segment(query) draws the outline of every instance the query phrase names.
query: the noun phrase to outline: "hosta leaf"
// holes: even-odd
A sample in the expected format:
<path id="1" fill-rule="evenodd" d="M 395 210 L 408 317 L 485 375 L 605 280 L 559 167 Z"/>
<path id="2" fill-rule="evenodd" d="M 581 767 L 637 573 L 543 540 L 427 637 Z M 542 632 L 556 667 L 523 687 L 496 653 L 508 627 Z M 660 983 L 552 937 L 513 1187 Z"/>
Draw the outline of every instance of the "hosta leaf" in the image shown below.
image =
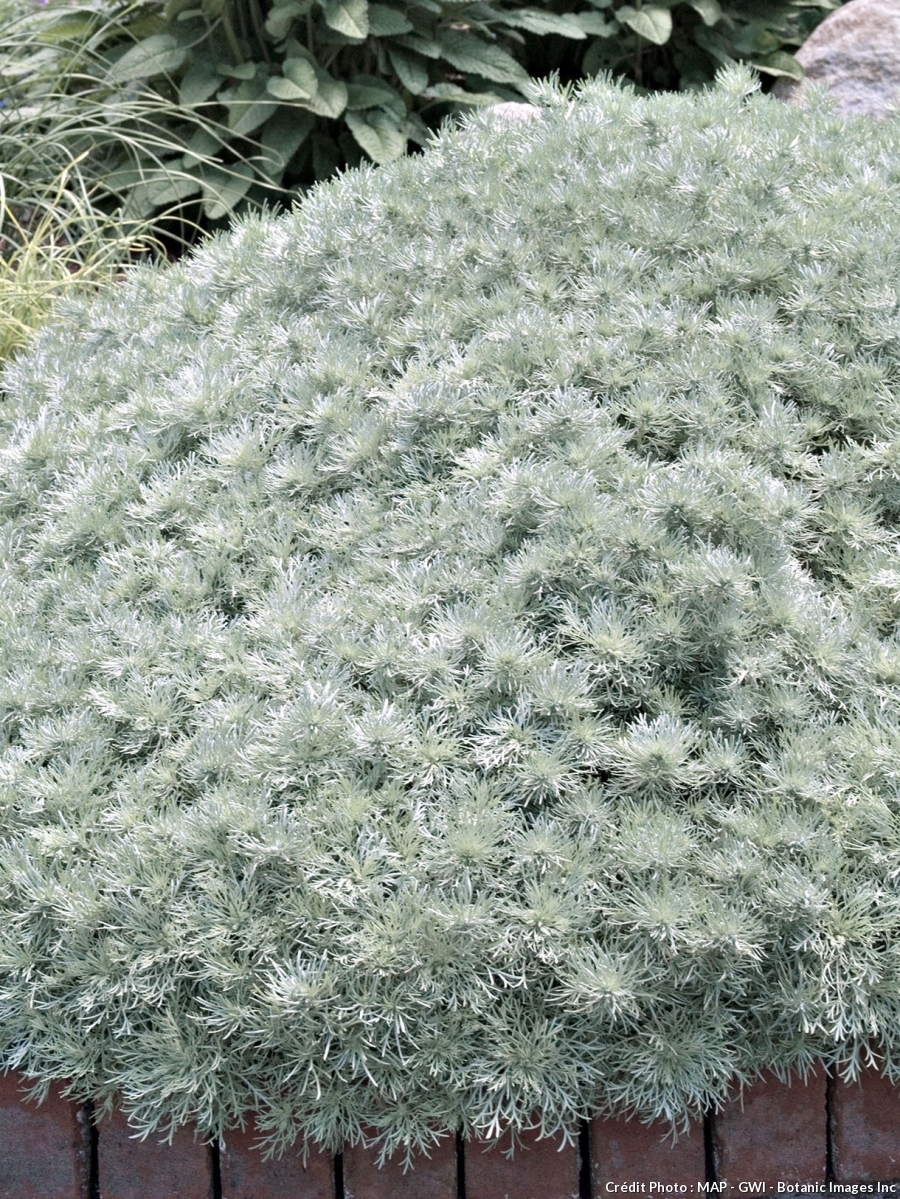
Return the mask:
<path id="1" fill-rule="evenodd" d="M 257 71 L 257 64 L 253 62 L 246 62 L 236 66 L 226 63 L 217 64 L 216 70 L 218 75 L 236 79 L 240 81 L 248 81 L 254 79 Z"/>
<path id="2" fill-rule="evenodd" d="M 260 167 L 262 172 L 272 178 L 280 181 L 281 176 L 293 156 L 312 131 L 315 124 L 315 118 L 312 113 L 300 108 L 293 107 L 289 109 L 282 108 L 268 122 L 260 139 L 263 151 L 260 157 Z"/>
<path id="3" fill-rule="evenodd" d="M 687 0 L 690 5 L 701 17 L 705 25 L 710 26 L 715 25 L 722 17 L 722 10 L 718 0 Z"/>
<path id="4" fill-rule="evenodd" d="M 738 37 L 734 38 L 732 42 L 733 48 L 738 54 L 764 56 L 768 56 L 780 48 L 782 40 L 762 21 L 754 21 L 746 25 Z"/>
<path id="5" fill-rule="evenodd" d="M 280 42 L 287 36 L 296 18 L 306 12 L 310 5 L 299 0 L 288 0 L 288 2 L 276 5 L 269 13 L 265 23 L 266 31 L 275 42 Z"/>
<path id="6" fill-rule="evenodd" d="M 104 178 L 104 182 L 110 192 L 115 195 L 122 196 L 130 190 L 147 181 L 158 168 L 150 160 L 145 163 L 131 164 L 119 168 L 107 173 Z"/>
<path id="7" fill-rule="evenodd" d="M 573 15 L 572 19 L 577 22 L 585 34 L 600 37 L 610 37 L 617 33 L 618 29 L 617 25 L 603 18 L 599 13 L 583 12 Z"/>
<path id="8" fill-rule="evenodd" d="M 397 38 L 397 44 L 405 49 L 412 51 L 427 58 L 438 59 L 442 54 L 442 46 L 433 39 L 415 34 L 410 34 Z"/>
<path id="9" fill-rule="evenodd" d="M 285 59 L 282 68 L 284 78 L 295 88 L 302 92 L 304 99 L 308 99 L 316 94 L 319 84 L 315 68 L 307 59 L 299 57 L 290 57 Z"/>
<path id="10" fill-rule="evenodd" d="M 232 99 L 227 106 L 227 125 L 232 132 L 241 136 L 249 135 L 262 125 L 277 109 L 277 105 L 266 97 L 267 93 L 265 81 L 261 79 L 241 84 L 235 91 Z"/>
<path id="11" fill-rule="evenodd" d="M 408 140 L 411 140 L 422 147 L 427 144 L 433 135 L 418 113 L 410 112 L 402 124 L 402 129 Z"/>
<path id="12" fill-rule="evenodd" d="M 174 20 L 183 12 L 190 9 L 194 6 L 195 0 L 168 0 L 163 11 L 166 22 Z"/>
<path id="13" fill-rule="evenodd" d="M 318 87 L 315 95 L 305 102 L 305 106 L 318 115 L 333 119 L 337 118 L 343 113 L 347 106 L 348 94 L 346 85 L 330 76 L 326 71 L 318 68 L 316 72 Z"/>
<path id="14" fill-rule="evenodd" d="M 181 80 L 179 91 L 179 98 L 182 105 L 189 107 L 202 103 L 211 97 L 221 84 L 222 80 L 214 64 L 210 59 L 202 58 L 195 62 Z"/>
<path id="15" fill-rule="evenodd" d="M 111 192 L 123 197 L 127 215 L 148 215 L 155 210 L 175 204 L 198 192 L 201 186 L 198 178 L 182 169 L 180 159 L 174 159 L 160 165 L 149 162 L 110 173 L 105 180 Z"/>
<path id="16" fill-rule="evenodd" d="M 427 67 L 418 57 L 401 50 L 391 47 L 388 52 L 391 63 L 401 83 L 405 87 L 414 95 L 419 95 L 427 88 L 429 79 Z"/>
<path id="17" fill-rule="evenodd" d="M 203 210 L 208 219 L 219 219 L 229 214 L 246 193 L 254 179 L 254 172 L 247 163 L 241 162 L 230 168 L 204 167 L 201 175 L 203 195 Z"/>
<path id="18" fill-rule="evenodd" d="M 397 9 L 381 4 L 370 3 L 368 8 L 369 26 L 370 34 L 377 37 L 401 35 L 413 31 L 413 26 L 403 13 Z"/>
<path id="19" fill-rule="evenodd" d="M 54 44 L 71 39 L 82 39 L 88 37 L 96 26 L 96 22 L 89 19 L 71 19 L 58 21 L 49 26 L 43 27 L 37 36 L 40 42 Z"/>
<path id="20" fill-rule="evenodd" d="M 406 115 L 406 107 L 401 97 L 396 90 L 375 76 L 358 76 L 347 86 L 348 94 L 347 109 L 356 111 L 373 108 L 386 107 L 394 112 L 399 119 Z"/>
<path id="21" fill-rule="evenodd" d="M 752 64 L 758 70 L 769 75 L 786 77 L 798 80 L 803 79 L 806 73 L 802 65 L 791 55 L 783 51 L 777 51 L 762 59 L 754 60 Z"/>
<path id="22" fill-rule="evenodd" d="M 326 24 L 333 29 L 349 38 L 364 40 L 369 34 L 368 0 L 329 0 L 322 5 Z"/>
<path id="23" fill-rule="evenodd" d="M 366 117 L 348 111 L 345 120 L 356 141 L 375 163 L 387 163 L 402 156 L 406 151 L 407 138 L 393 118 L 382 112 L 369 113 Z"/>
<path id="24" fill-rule="evenodd" d="M 660 7 L 646 7 L 639 10 L 626 6 L 617 11 L 617 18 L 638 34 L 654 44 L 661 45 L 665 44 L 671 35 L 673 24 L 670 10 Z"/>
<path id="25" fill-rule="evenodd" d="M 174 71 L 184 63 L 188 53 L 171 34 L 158 34 L 143 40 L 130 48 L 110 69 L 107 77 L 110 82 L 128 82 L 142 78 L 152 78 Z"/>
<path id="26" fill-rule="evenodd" d="M 159 178 L 148 185 L 148 198 L 154 207 L 160 208 L 172 205 L 195 194 L 201 190 L 201 183 L 196 177 L 185 174 L 172 175 L 166 176 L 161 172 Z"/>
<path id="27" fill-rule="evenodd" d="M 163 12 L 157 11 L 147 11 L 142 15 L 129 22 L 127 26 L 128 34 L 132 40 L 136 42 L 157 34 L 166 32 L 166 23 Z"/>
<path id="28" fill-rule="evenodd" d="M 269 94 L 281 101 L 287 103 L 296 103 L 305 102 L 311 98 L 309 91 L 299 87 L 284 77 L 276 76 L 268 79 L 266 87 Z"/>
<path id="29" fill-rule="evenodd" d="M 577 40 L 583 39 L 586 34 L 580 22 L 571 15 L 562 15 L 530 8 L 511 11 L 503 14 L 503 23 L 541 35 L 554 34 Z"/>
<path id="30" fill-rule="evenodd" d="M 442 29 L 437 32 L 442 58 L 461 71 L 478 75 L 493 82 L 517 85 L 527 82 L 529 78 L 523 67 L 508 53 L 497 46 L 482 41 L 473 34 L 451 29 Z"/>
<path id="31" fill-rule="evenodd" d="M 188 143 L 188 149 L 181 159 L 184 169 L 190 169 L 196 167 L 199 163 L 201 158 L 213 158 L 217 156 L 223 145 L 222 141 L 206 129 L 201 128 L 195 131 Z"/>

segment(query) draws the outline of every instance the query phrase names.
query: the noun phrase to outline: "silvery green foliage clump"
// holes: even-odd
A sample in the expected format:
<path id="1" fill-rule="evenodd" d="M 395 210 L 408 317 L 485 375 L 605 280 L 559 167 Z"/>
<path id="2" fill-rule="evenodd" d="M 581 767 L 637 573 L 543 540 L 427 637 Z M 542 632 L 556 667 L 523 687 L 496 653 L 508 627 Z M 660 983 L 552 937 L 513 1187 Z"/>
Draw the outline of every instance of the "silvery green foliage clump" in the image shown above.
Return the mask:
<path id="1" fill-rule="evenodd" d="M 123 1106 L 139 1127 L 225 1129 L 250 1112 L 273 1148 L 302 1133 L 332 1147 L 372 1129 L 385 1150 L 426 1146 L 440 1130 L 568 1129 L 594 1109 L 681 1120 L 759 1070 L 832 1063 L 851 1075 L 870 1055 L 900 1075 L 900 639 L 900 125 L 838 121 L 820 94 L 806 111 L 757 95 L 751 74 L 737 68 L 708 93 L 641 98 L 602 79 L 576 95 L 545 89 L 540 120 L 509 126 L 480 115 L 415 158 L 344 175 L 286 218 L 248 220 L 179 267 L 143 270 L 92 307 L 75 307 L 7 372 L 2 447 L 0 1037 L 7 1065 Z"/>

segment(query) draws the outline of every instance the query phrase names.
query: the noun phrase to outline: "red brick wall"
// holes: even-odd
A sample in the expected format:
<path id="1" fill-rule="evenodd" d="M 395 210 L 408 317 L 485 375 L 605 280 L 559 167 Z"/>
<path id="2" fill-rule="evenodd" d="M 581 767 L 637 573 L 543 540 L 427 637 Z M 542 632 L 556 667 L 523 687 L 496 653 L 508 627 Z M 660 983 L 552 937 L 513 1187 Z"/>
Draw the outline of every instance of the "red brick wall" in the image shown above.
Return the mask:
<path id="1" fill-rule="evenodd" d="M 374 1151 L 350 1146 L 336 1160 L 317 1151 L 266 1162 L 254 1146 L 252 1129 L 229 1133 L 223 1146 L 209 1147 L 183 1129 L 169 1145 L 135 1138 L 121 1116 L 109 1118 L 92 1130 L 88 1112 L 53 1088 L 44 1104 L 26 1103 L 22 1081 L 14 1076 L 0 1077 L 0 1199 L 599 1199 L 606 1196 L 727 1195 L 900 1194 L 900 1093 L 872 1071 L 853 1086 L 819 1072 L 787 1085 L 769 1075 L 673 1143 L 663 1127 L 622 1120 L 594 1119 L 574 1144 L 528 1137 L 511 1157 L 508 1144 L 462 1143 L 446 1136 L 429 1156 L 405 1173 L 399 1160 L 378 1168 Z"/>

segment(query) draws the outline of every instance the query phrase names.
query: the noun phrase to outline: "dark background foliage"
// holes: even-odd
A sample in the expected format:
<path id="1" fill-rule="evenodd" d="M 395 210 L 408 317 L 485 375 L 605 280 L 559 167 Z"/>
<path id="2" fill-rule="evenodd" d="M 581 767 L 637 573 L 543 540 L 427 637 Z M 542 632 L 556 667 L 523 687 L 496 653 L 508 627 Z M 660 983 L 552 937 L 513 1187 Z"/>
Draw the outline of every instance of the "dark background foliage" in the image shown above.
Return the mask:
<path id="1" fill-rule="evenodd" d="M 564 83 L 605 71 L 630 80 L 641 90 L 683 90 L 707 85 L 718 68 L 736 60 L 754 65 L 768 85 L 779 75 L 803 75 L 792 53 L 837 3 L 805 0 L 673 0 L 627 5 L 610 0 L 564 0 L 524 7 L 510 0 L 490 4 L 440 0 L 376 3 L 357 0 L 175 0 L 110 5 L 109 0 L 71 3 L 13 9 L 0 39 L 0 77 L 6 98 L 0 133 L 0 155 L 16 180 L 53 159 L 59 168 L 85 154 L 101 197 L 133 218 L 155 217 L 174 246 L 250 207 L 282 204 L 316 181 L 366 158 L 385 163 L 420 145 L 447 116 L 463 107 L 527 97 L 533 80 L 556 72 Z M 162 213 L 177 213 L 178 223 L 163 219 Z"/>

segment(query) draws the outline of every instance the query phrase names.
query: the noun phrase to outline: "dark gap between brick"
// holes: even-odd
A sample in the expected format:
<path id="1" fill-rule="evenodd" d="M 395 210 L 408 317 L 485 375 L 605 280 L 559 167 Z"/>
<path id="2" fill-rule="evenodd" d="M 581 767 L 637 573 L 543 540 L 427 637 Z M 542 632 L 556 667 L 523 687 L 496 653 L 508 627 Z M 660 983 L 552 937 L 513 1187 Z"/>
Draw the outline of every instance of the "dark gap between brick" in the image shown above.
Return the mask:
<path id="1" fill-rule="evenodd" d="M 591 1164 L 592 1165 L 590 1125 L 589 1120 L 583 1120 L 580 1126 L 578 1142 L 579 1160 L 579 1199 L 593 1199 L 592 1178 Z"/>
<path id="2" fill-rule="evenodd" d="M 715 1119 L 714 1110 L 711 1106 L 704 1114 L 703 1124 L 706 1183 L 718 1181 L 717 1176 L 715 1146 Z"/>
<path id="3" fill-rule="evenodd" d="M 210 1170 L 211 1174 L 211 1187 L 212 1199 L 223 1199 L 222 1192 L 221 1169 L 221 1148 L 219 1140 L 213 1140 L 209 1145 Z"/>

